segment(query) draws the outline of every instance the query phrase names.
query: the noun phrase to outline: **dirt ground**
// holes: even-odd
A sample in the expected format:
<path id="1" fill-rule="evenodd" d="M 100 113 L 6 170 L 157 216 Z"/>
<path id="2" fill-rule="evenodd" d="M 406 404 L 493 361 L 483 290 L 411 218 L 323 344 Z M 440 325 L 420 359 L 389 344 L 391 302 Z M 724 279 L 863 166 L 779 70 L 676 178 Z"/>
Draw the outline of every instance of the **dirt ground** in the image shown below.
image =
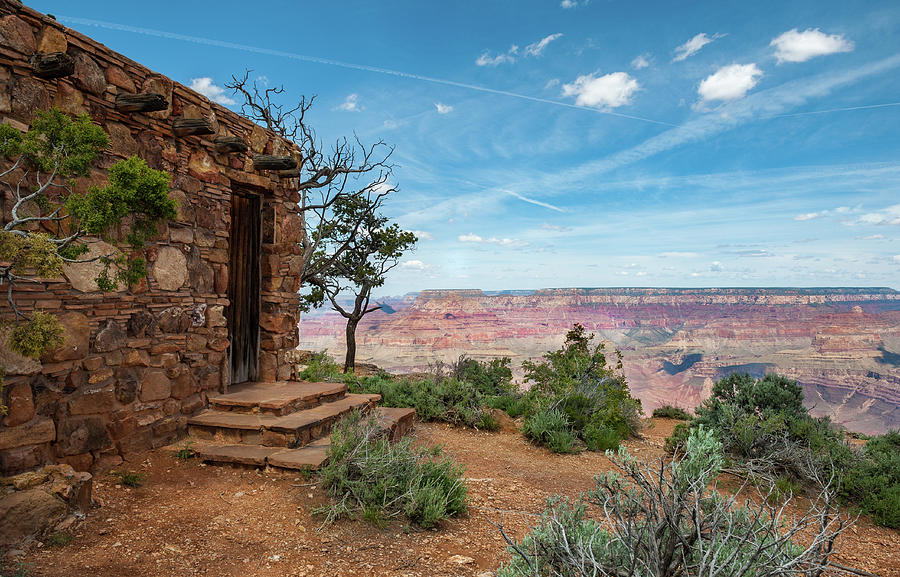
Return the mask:
<path id="1" fill-rule="evenodd" d="M 540 514 L 546 498 L 554 494 L 573 496 L 592 487 L 592 476 L 612 467 L 603 454 L 556 455 L 528 444 L 520 434 L 479 432 L 436 424 L 417 424 L 419 442 L 441 445 L 465 465 L 469 497 L 469 516 L 446 523 L 437 530 L 416 530 L 396 521 L 383 530 L 358 521 L 342 521 L 324 528 L 310 510 L 328 501 L 324 491 L 313 482 L 290 473 L 203 465 L 195 460 L 177 460 L 172 454 L 180 445 L 143 454 L 143 460 L 126 464 L 125 470 L 137 470 L 146 477 L 143 486 L 133 489 L 118 485 L 114 476 L 96 475 L 94 493 L 99 504 L 73 532 L 75 539 L 67 545 L 34 547 L 24 557 L 31 575 L 53 577 L 95 577 L 199 575 L 222 576 L 487 576 L 509 557 L 495 523 L 502 521 L 508 532 L 520 538 L 534 518 L 521 513 Z M 840 541 L 837 562 L 888 577 L 900 577 L 900 533 L 860 520 Z M 640 458 L 661 455 L 663 442 L 676 422 L 656 418 L 643 439 L 626 442 L 628 449 Z"/>

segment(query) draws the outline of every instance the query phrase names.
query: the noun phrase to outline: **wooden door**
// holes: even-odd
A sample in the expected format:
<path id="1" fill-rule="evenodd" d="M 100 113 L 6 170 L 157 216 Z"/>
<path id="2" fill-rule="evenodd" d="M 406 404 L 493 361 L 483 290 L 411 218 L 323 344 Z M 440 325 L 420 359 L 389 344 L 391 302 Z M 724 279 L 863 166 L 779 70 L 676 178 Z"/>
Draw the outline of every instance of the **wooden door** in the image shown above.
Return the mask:
<path id="1" fill-rule="evenodd" d="M 251 193 L 235 192 L 232 197 L 229 284 L 229 300 L 228 322 L 231 341 L 230 354 L 231 384 L 257 380 L 259 349 L 260 287 L 261 207 L 260 197 Z"/>

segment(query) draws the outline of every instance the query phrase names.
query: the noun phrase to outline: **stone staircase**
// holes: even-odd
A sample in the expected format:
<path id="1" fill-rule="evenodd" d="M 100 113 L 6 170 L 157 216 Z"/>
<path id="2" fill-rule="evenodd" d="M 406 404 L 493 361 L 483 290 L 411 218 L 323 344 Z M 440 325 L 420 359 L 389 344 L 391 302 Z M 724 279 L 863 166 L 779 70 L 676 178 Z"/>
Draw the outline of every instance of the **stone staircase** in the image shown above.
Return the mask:
<path id="1" fill-rule="evenodd" d="M 416 410 L 376 407 L 381 395 L 369 394 L 350 394 L 343 383 L 312 383 L 302 381 L 254 382 L 231 386 L 227 393 L 209 396 L 209 408 L 188 419 L 191 447 L 203 461 L 256 466 L 269 466 L 287 469 L 316 469 L 325 463 L 330 440 L 329 435 L 332 425 L 345 415 L 357 409 L 370 413 L 370 418 L 377 419 L 391 439 L 398 439 L 410 428 Z"/>

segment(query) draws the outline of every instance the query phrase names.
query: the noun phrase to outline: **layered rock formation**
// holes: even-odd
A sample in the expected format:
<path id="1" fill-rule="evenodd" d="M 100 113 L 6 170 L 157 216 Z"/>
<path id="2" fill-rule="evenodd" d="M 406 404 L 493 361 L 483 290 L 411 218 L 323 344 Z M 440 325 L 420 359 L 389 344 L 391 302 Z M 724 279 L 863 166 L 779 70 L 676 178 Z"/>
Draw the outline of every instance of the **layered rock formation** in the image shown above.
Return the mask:
<path id="1" fill-rule="evenodd" d="M 386 301 L 390 314 L 379 311 L 366 316 L 358 330 L 358 358 L 397 372 L 420 370 L 436 360 L 451 361 L 463 353 L 476 358 L 510 356 L 515 364 L 558 347 L 576 321 L 621 349 L 630 386 L 648 410 L 666 402 L 693 408 L 709 391 L 715 380 L 736 370 L 758 375 L 774 371 L 797 379 L 804 387 L 807 403 L 816 415 L 827 415 L 851 429 L 873 434 L 900 426 L 900 293 L 891 289 L 865 288 L 829 289 L 553 289 L 486 294 L 479 291 L 423 291 L 416 296 Z M 300 325 L 300 348 L 330 351 L 339 357 L 343 350 L 343 318 L 333 313 L 321 312 L 302 317 Z"/>

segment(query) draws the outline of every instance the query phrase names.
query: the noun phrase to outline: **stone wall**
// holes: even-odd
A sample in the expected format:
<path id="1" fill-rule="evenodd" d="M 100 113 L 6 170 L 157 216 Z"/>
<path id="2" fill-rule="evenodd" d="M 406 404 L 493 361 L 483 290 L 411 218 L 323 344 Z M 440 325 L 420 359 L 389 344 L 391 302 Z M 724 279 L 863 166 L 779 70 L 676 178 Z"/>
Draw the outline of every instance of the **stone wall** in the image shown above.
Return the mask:
<path id="1" fill-rule="evenodd" d="M 171 173 L 171 195 L 179 201 L 178 215 L 145 250 L 150 276 L 140 283 L 113 293 L 99 293 L 93 280 L 96 270 L 92 264 L 70 265 L 64 278 L 21 287 L 16 301 L 23 310 L 41 309 L 58 315 L 66 329 L 66 343 L 37 362 L 19 357 L 0 346 L 0 364 L 8 368 L 3 402 L 11 408 L 0 424 L 0 474 L 20 471 L 51 462 L 65 462 L 82 471 L 114 465 L 130 453 L 169 443 L 184 432 L 186 417 L 207 405 L 207 393 L 227 387 L 229 334 L 226 322 L 231 198 L 233 188 L 248 190 L 262 195 L 263 227 L 259 379 L 270 380 L 289 378 L 291 369 L 284 352 L 296 347 L 298 275 L 302 264 L 297 243 L 300 226 L 297 208 L 296 180 L 269 171 L 253 170 L 252 154 L 297 155 L 283 140 L 187 88 L 124 57 L 49 18 L 9 0 L 0 0 L 0 120 L 25 131 L 35 111 L 55 106 L 70 114 L 86 113 L 109 134 L 111 144 L 77 188 L 106 182 L 105 170 L 119 159 L 137 154 L 151 166 Z M 35 53 L 65 52 L 75 60 L 74 74 L 48 81 L 34 76 L 29 60 Z M 117 93 L 157 92 L 167 96 L 168 109 L 146 113 L 120 113 L 114 104 Z M 179 137 L 173 133 L 173 121 L 178 118 L 208 118 L 216 134 Z M 250 145 L 246 153 L 218 153 L 212 139 L 221 135 L 239 136 Z M 12 311 L 3 299 L 0 317 L 10 319 Z"/>

